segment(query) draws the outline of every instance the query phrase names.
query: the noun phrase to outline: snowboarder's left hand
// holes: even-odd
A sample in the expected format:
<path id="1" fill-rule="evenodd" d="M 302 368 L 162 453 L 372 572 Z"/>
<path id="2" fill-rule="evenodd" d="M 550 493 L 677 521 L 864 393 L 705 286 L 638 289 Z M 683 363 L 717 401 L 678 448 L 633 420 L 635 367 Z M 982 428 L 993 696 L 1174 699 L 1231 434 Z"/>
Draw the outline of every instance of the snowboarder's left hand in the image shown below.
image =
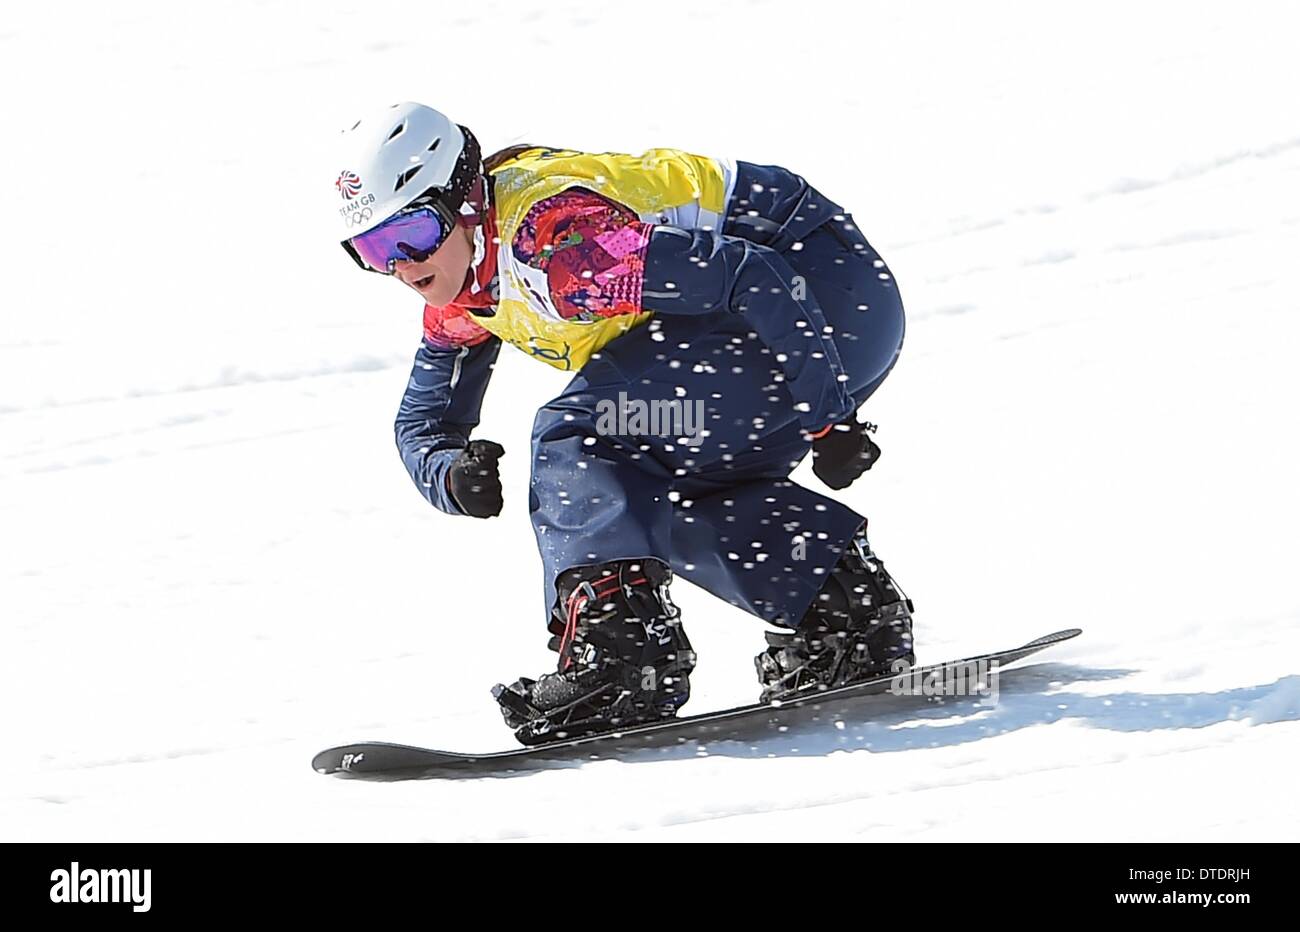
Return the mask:
<path id="1" fill-rule="evenodd" d="M 820 480 L 833 489 L 839 490 L 847 487 L 874 464 L 881 452 L 868 433 L 874 425 L 857 422 L 855 418 L 851 417 L 845 421 L 831 426 L 813 439 L 814 472 Z"/>

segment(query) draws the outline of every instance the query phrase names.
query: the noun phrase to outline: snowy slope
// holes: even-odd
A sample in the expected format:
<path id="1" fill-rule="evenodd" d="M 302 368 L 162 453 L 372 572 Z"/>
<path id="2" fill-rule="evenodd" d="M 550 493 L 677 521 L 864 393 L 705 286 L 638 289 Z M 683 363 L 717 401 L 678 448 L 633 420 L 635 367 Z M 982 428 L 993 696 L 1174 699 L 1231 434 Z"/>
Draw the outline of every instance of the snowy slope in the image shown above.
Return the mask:
<path id="1" fill-rule="evenodd" d="M 355 4 L 331 2 L 11 8 L 0 28 L 5 198 L 0 368 L 0 840 L 133 839 L 853 838 L 858 839 L 1296 839 L 1300 813 L 1288 774 L 1300 737 L 1300 596 L 1295 592 L 1297 340 L 1300 336 L 1300 125 L 1294 115 L 1293 22 L 1280 5 L 1034 4 L 722 4 Z M 486 687 L 549 663 L 536 620 L 541 581 L 525 509 L 531 409 L 562 387 L 563 375 L 504 350 L 479 433 L 505 444 L 506 514 L 494 521 L 453 520 L 430 510 L 410 486 L 392 445 L 391 422 L 419 336 L 418 307 L 399 287 L 358 273 L 332 241 L 328 137 L 363 107 L 396 99 L 425 100 L 472 126 L 489 149 L 519 141 L 628 152 L 658 144 L 787 165 L 851 209 L 896 272 L 910 316 L 904 358 L 864 414 L 881 425 L 882 463 L 844 495 L 871 518 L 873 541 L 915 601 L 921 659 L 966 655 L 1074 625 L 1086 630 L 988 707 L 892 714 L 867 723 L 499 780 L 375 784 L 320 778 L 307 763 L 322 746 L 366 737 L 487 750 L 509 744 Z M 749 701 L 761 625 L 682 582 L 675 591 L 700 658 L 692 710 Z"/>

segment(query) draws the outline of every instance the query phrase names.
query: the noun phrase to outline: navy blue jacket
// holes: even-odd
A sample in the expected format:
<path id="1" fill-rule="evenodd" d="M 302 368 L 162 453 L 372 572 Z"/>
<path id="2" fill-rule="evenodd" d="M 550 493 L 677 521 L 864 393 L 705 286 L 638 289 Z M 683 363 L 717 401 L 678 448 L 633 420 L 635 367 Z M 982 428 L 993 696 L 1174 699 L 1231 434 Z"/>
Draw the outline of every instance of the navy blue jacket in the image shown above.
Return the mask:
<path id="1" fill-rule="evenodd" d="M 660 314 L 708 315 L 723 310 L 742 315 L 784 368 L 790 393 L 799 401 L 800 419 L 809 430 L 845 419 L 855 410 L 855 403 L 842 384 L 846 378 L 816 299 L 792 295 L 794 272 L 779 252 L 843 210 L 795 174 L 781 167 L 737 161 L 736 182 L 721 232 L 656 226 L 646 250 L 642 307 Z M 397 446 L 413 482 L 431 504 L 449 514 L 461 514 L 447 492 L 445 475 L 479 422 L 481 403 L 502 341 L 493 337 L 473 346 L 444 350 L 426 339 L 418 351 L 395 425 Z"/>

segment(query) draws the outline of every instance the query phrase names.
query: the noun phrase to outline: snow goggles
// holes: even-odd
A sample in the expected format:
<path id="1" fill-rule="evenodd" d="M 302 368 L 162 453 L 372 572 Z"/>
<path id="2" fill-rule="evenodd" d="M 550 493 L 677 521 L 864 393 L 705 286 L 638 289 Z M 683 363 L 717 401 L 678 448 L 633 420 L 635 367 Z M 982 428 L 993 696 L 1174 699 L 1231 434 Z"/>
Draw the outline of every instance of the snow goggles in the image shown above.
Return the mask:
<path id="1" fill-rule="evenodd" d="M 455 226 L 455 220 L 434 202 L 399 212 L 373 229 L 345 241 L 343 245 L 361 267 L 367 270 L 389 275 L 394 274 L 396 261 L 404 259 L 416 262 L 423 262 L 444 243 Z"/>

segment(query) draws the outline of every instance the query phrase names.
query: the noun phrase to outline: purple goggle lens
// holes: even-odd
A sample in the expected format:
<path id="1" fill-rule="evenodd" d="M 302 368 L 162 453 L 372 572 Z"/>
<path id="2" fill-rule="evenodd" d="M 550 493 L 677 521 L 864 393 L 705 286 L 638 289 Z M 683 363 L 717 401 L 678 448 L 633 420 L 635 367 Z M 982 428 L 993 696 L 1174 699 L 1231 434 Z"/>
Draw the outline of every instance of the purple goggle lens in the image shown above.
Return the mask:
<path id="1" fill-rule="evenodd" d="M 355 253 L 370 269 L 392 275 L 397 260 L 423 261 L 437 249 L 447 237 L 450 225 L 433 207 L 422 207 L 412 211 L 397 214 L 377 227 L 348 241 Z"/>

